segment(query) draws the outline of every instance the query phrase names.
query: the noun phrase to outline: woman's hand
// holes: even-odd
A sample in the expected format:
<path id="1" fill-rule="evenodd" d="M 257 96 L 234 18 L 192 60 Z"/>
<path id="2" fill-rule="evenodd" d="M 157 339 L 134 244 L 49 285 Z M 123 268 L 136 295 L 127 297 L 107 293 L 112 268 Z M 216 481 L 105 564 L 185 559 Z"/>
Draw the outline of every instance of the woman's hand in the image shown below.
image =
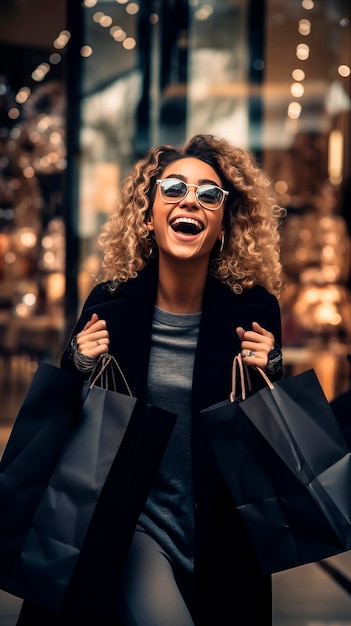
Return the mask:
<path id="1" fill-rule="evenodd" d="M 275 341 L 273 334 L 265 329 L 256 322 L 252 322 L 252 330 L 246 330 L 242 327 L 237 327 L 236 331 L 241 342 L 241 355 L 249 365 L 265 368 L 268 362 L 268 354 L 273 349 Z"/>
<path id="2" fill-rule="evenodd" d="M 102 354 L 109 352 L 109 334 L 106 327 L 106 321 L 98 319 L 98 314 L 94 313 L 81 332 L 78 333 L 76 337 L 78 352 L 86 356 L 97 358 Z"/>

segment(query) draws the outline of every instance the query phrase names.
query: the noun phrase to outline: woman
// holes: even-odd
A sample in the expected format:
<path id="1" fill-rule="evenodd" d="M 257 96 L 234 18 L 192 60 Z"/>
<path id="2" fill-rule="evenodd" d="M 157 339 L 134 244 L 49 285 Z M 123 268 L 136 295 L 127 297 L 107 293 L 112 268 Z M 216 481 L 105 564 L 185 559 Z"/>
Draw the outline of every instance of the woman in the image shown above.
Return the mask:
<path id="1" fill-rule="evenodd" d="M 279 225 L 283 210 L 277 206 L 270 182 L 249 153 L 233 147 L 225 140 L 208 135 L 193 137 L 181 151 L 167 145 L 153 149 L 136 164 L 124 183 L 117 209 L 107 222 L 100 237 L 102 253 L 102 279 L 89 296 L 62 359 L 62 367 L 78 371 L 88 377 L 102 355 L 109 353 L 115 357 L 134 395 L 178 415 L 155 481 L 143 508 L 135 521 L 135 532 L 116 592 L 110 600 L 111 623 L 138 626 L 211 626 L 237 623 L 260 626 L 271 624 L 271 580 L 262 575 L 235 506 L 228 492 L 203 429 L 199 411 L 229 397 L 233 356 L 240 351 L 248 364 L 265 368 L 274 380 L 282 376 L 280 311 L 277 298 L 281 285 L 281 270 L 279 250 Z"/>

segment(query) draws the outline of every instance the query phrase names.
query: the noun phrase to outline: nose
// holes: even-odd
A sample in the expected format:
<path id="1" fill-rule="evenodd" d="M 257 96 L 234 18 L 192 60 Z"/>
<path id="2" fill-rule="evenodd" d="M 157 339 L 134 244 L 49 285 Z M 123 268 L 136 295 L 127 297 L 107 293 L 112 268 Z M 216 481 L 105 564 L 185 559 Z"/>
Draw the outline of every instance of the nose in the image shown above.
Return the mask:
<path id="1" fill-rule="evenodd" d="M 193 206 L 199 207 L 200 206 L 197 199 L 196 195 L 197 185 L 193 184 L 188 184 L 187 193 L 185 197 L 182 200 L 180 204 L 181 206 L 183 203 L 192 205 Z"/>

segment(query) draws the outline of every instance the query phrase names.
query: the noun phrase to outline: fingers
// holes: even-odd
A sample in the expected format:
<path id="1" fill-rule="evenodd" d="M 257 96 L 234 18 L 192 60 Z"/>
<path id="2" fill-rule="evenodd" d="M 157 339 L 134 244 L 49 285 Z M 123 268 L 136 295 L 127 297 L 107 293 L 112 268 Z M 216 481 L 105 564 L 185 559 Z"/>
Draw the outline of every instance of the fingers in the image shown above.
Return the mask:
<path id="1" fill-rule="evenodd" d="M 238 327 L 237 326 L 236 331 L 241 342 L 243 340 L 245 331 L 243 327 Z"/>
<path id="2" fill-rule="evenodd" d="M 274 338 L 273 334 L 265 329 L 256 322 L 252 322 L 252 330 L 245 330 L 241 327 L 237 327 L 236 331 L 241 341 L 263 344 L 269 347 L 269 352 L 274 346 Z"/>
<path id="3" fill-rule="evenodd" d="M 89 328 L 97 321 L 98 321 L 98 315 L 95 313 L 93 313 L 91 318 L 86 324 L 83 330 L 87 330 Z"/>
<path id="4" fill-rule="evenodd" d="M 273 339 L 273 345 L 274 343 L 274 339 L 273 334 L 265 329 L 257 322 L 253 322 L 252 325 L 253 330 L 264 336 L 265 336 L 268 338 Z"/>
<path id="5" fill-rule="evenodd" d="M 274 346 L 274 338 L 273 334 L 265 329 L 258 322 L 252 322 L 252 330 L 245 331 L 242 327 L 237 327 L 236 331 L 241 342 L 241 354 L 247 363 L 254 366 L 266 367 L 268 360 L 268 355 Z"/>
<path id="6" fill-rule="evenodd" d="M 106 327 L 106 321 L 98 319 L 98 314 L 94 313 L 91 318 L 86 324 L 81 332 L 76 335 L 78 351 L 84 355 L 96 358 L 103 354 L 108 352 L 110 343 L 108 331 Z"/>

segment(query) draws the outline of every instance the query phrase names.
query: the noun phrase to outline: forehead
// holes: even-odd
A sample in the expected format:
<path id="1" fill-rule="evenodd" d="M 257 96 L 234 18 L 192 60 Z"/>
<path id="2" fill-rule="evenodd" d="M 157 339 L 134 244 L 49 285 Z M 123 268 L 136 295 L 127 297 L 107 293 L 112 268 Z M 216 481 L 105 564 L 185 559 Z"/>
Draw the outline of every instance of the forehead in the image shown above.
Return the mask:
<path id="1" fill-rule="evenodd" d="M 172 175 L 178 175 L 188 182 L 194 182 L 204 180 L 211 180 L 220 185 L 221 181 L 215 171 L 210 165 L 199 159 L 191 157 L 185 157 L 187 158 L 180 159 L 173 162 L 164 169 L 162 176 L 165 177 Z"/>

